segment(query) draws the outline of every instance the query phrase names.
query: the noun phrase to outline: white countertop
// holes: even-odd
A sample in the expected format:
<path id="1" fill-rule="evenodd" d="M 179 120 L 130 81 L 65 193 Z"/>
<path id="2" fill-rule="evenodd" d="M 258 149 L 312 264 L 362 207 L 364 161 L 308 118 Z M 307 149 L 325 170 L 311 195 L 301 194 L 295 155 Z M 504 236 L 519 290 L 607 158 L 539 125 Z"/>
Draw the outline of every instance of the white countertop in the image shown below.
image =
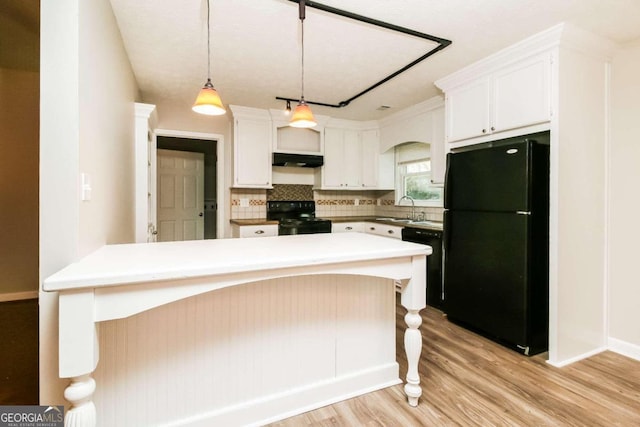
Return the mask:
<path id="1" fill-rule="evenodd" d="M 431 254 L 431 247 L 362 233 L 322 233 L 318 234 L 268 237 L 253 239 L 225 239 L 139 244 L 106 245 L 84 258 L 47 278 L 43 287 L 45 291 L 53 291 L 117 285 L 153 281 L 255 271 L 300 266 L 324 264 Z"/>

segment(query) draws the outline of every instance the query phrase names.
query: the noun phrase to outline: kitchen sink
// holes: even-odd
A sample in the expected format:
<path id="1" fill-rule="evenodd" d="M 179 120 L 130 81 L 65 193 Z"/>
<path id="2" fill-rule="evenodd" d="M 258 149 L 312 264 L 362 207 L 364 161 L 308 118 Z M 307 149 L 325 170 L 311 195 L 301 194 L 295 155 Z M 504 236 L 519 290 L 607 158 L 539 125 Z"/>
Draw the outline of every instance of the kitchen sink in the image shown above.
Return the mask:
<path id="1" fill-rule="evenodd" d="M 411 221 L 410 224 L 419 225 L 425 225 L 437 227 L 441 227 L 444 225 L 440 222 L 430 221 Z"/>
<path id="2" fill-rule="evenodd" d="M 409 219 L 385 218 L 376 218 L 376 220 L 381 221 L 397 222 L 402 223 L 409 223 L 413 221 Z"/>

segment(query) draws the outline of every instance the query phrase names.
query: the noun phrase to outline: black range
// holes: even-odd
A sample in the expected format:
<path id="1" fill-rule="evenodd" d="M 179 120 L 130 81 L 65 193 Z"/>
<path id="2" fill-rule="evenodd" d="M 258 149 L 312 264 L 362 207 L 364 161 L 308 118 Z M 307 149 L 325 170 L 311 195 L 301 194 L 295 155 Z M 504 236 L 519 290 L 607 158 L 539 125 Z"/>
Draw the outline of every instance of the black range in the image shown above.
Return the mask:
<path id="1" fill-rule="evenodd" d="M 319 233 L 331 233 L 331 221 L 327 219 L 315 218 L 315 201 L 267 201 L 267 220 L 276 220 L 279 222 L 278 233 L 280 235 L 308 234 Z"/>

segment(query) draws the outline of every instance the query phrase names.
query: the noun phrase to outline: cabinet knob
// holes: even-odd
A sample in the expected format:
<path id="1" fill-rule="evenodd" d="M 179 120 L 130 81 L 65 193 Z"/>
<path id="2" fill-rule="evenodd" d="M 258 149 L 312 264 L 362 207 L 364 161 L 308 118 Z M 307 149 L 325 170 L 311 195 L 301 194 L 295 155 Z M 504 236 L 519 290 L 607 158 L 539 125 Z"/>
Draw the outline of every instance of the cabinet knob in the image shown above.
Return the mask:
<path id="1" fill-rule="evenodd" d="M 253 233 L 258 234 L 264 234 L 264 230 L 257 230 Z"/>
<path id="2" fill-rule="evenodd" d="M 370 227 L 369 230 L 374 231 L 375 229 L 375 227 Z"/>
<path id="3" fill-rule="evenodd" d="M 354 229 L 350 226 L 348 226 L 344 228 L 346 229 L 344 230 L 349 230 L 347 231 Z"/>
<path id="4" fill-rule="evenodd" d="M 483 134 L 486 133 L 486 129 L 482 129 L 482 132 Z"/>
<path id="5" fill-rule="evenodd" d="M 394 234 L 394 230 L 388 230 L 388 234 Z"/>
<path id="6" fill-rule="evenodd" d="M 491 131 L 495 131 L 495 127 L 492 126 L 491 129 Z"/>

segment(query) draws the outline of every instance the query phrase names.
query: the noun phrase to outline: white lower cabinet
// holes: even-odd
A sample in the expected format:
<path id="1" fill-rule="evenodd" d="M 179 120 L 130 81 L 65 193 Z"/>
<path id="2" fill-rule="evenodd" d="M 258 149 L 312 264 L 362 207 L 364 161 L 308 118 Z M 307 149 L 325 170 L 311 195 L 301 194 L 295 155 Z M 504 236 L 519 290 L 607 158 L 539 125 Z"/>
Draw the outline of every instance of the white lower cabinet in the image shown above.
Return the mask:
<path id="1" fill-rule="evenodd" d="M 364 222 L 332 222 L 332 233 L 351 232 L 364 232 L 365 224 Z"/>
<path id="2" fill-rule="evenodd" d="M 370 234 L 374 234 L 382 236 L 400 239 L 402 238 L 402 226 L 396 226 L 370 222 L 364 223 L 365 232 Z"/>
<path id="3" fill-rule="evenodd" d="M 242 225 L 232 224 L 232 237 L 237 238 L 265 237 L 274 236 L 278 235 L 278 224 L 254 225 Z"/>

